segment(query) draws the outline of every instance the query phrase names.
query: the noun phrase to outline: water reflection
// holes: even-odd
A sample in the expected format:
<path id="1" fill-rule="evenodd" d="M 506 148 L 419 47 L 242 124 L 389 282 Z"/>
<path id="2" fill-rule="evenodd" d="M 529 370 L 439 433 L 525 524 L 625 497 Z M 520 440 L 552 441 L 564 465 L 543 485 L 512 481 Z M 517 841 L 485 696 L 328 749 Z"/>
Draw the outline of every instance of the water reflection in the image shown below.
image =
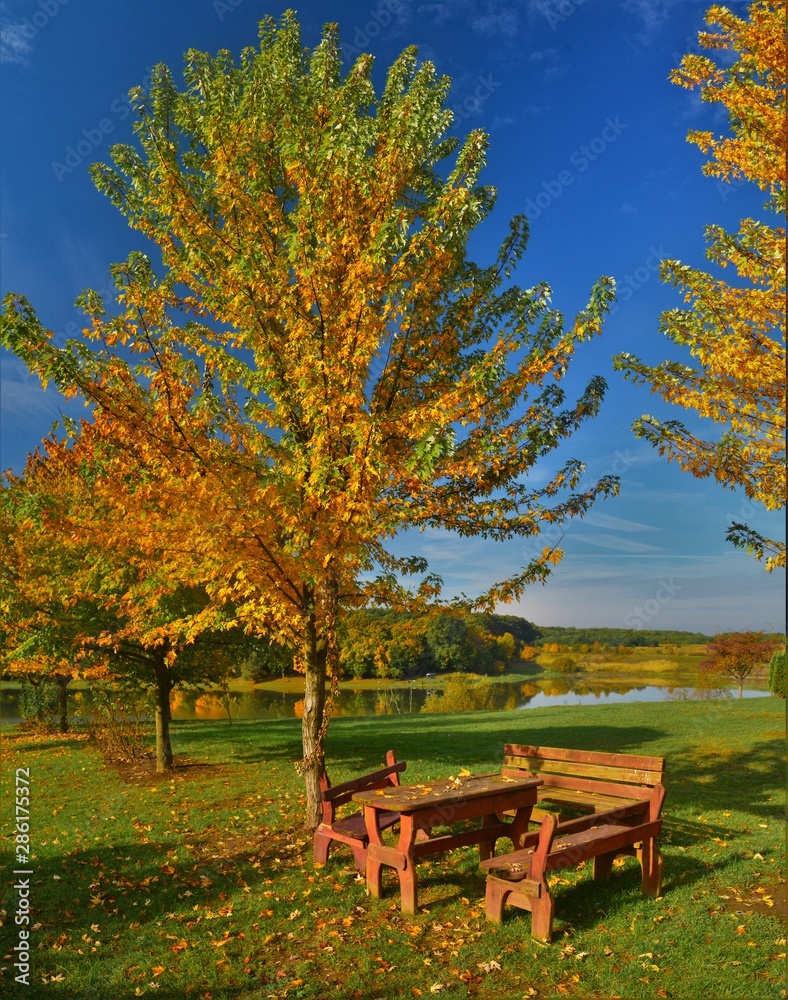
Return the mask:
<path id="1" fill-rule="evenodd" d="M 543 707 L 731 697 L 732 692 L 724 689 L 711 690 L 688 687 L 628 684 L 609 678 L 586 681 L 581 678 L 541 678 L 533 682 L 501 682 L 469 675 L 459 675 L 449 678 L 442 688 L 429 688 L 429 681 L 416 681 L 406 688 L 381 685 L 374 689 L 342 689 L 335 700 L 333 712 L 335 716 L 393 715 L 426 712 L 444 712 L 521 709 Z M 262 689 L 247 691 L 195 691 L 175 689 L 172 698 L 173 719 L 178 720 L 239 720 L 301 718 L 304 706 L 302 694 Z M 19 689 L 0 690 L 0 720 L 9 723 L 19 721 Z M 91 699 L 88 691 L 69 692 L 69 711 L 73 716 L 89 714 Z M 744 697 L 764 696 L 766 691 L 745 690 Z"/>

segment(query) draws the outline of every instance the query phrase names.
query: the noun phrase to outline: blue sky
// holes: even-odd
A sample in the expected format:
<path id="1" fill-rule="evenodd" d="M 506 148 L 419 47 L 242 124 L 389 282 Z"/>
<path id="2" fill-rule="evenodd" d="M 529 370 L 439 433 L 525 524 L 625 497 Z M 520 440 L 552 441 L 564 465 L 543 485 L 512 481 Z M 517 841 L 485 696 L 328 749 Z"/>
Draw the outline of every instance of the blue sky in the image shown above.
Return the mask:
<path id="1" fill-rule="evenodd" d="M 600 339 L 580 350 L 566 385 L 578 391 L 592 373 L 607 377 L 609 388 L 601 416 L 584 427 L 549 464 L 534 471 L 537 482 L 570 455 L 587 461 L 589 479 L 610 471 L 621 476 L 621 492 L 569 527 L 561 544 L 567 554 L 545 587 L 534 587 L 512 611 L 543 625 L 588 625 L 714 631 L 784 627 L 785 574 L 768 574 L 723 539 L 728 522 L 741 519 L 775 538 L 781 532 L 782 516 L 751 507 L 746 498 L 680 472 L 631 434 L 632 421 L 643 412 L 688 419 L 612 372 L 611 356 L 626 350 L 654 363 L 680 354 L 657 330 L 661 311 L 681 305 L 677 294 L 658 280 L 658 262 L 665 257 L 704 266 L 704 226 L 715 222 L 733 231 L 743 216 L 762 217 L 762 194 L 746 185 L 729 186 L 702 176 L 703 156 L 685 138 L 690 127 L 725 131 L 726 118 L 666 78 L 685 52 L 695 51 L 707 4 L 686 0 L 521 0 L 517 2 L 392 0 L 277 4 L 258 0 L 141 0 L 132 4 L 109 4 L 104 0 L 1 0 L 3 116 L 0 120 L 0 285 L 29 297 L 43 321 L 61 340 L 76 333 L 80 318 L 72 303 L 83 288 L 108 289 L 108 265 L 146 244 L 93 186 L 86 171 L 90 163 L 107 159 L 111 143 L 129 141 L 133 119 L 126 96 L 160 61 L 179 71 L 186 48 L 233 50 L 256 44 L 258 19 L 293 6 L 298 12 L 307 46 L 316 43 L 323 22 L 337 20 L 348 59 L 365 50 L 375 54 L 378 80 L 402 48 L 412 43 L 454 81 L 450 100 L 458 135 L 480 126 L 492 136 L 484 180 L 498 189 L 497 209 L 472 238 L 473 256 L 489 262 L 515 213 L 526 212 L 531 220 L 531 244 L 517 277 L 524 287 L 545 279 L 553 288 L 555 306 L 570 316 L 583 307 L 595 278 L 612 274 L 619 286 L 619 302 Z M 528 542 L 498 544 L 435 533 L 400 538 L 399 550 L 423 553 L 445 580 L 447 593 L 472 593 L 515 570 L 534 554 Z M 19 470 L 60 411 L 61 400 L 53 390 L 45 393 L 15 358 L 0 356 L 0 467 Z"/>

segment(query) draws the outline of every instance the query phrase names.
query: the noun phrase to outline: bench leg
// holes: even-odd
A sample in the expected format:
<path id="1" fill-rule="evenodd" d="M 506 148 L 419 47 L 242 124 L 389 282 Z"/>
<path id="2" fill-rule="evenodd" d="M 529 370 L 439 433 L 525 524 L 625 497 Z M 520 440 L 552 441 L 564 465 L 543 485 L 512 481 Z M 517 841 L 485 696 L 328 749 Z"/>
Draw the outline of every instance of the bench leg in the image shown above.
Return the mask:
<path id="1" fill-rule="evenodd" d="M 490 922 L 500 923 L 503 918 L 504 907 L 507 902 L 519 908 L 530 911 L 532 916 L 531 936 L 547 943 L 551 942 L 555 903 L 546 882 L 541 883 L 538 890 L 539 894 L 535 895 L 518 889 L 517 883 L 507 884 L 499 880 L 488 878 L 486 885 L 486 917 Z"/>
<path id="2" fill-rule="evenodd" d="M 598 856 L 593 859 L 593 879 L 597 881 L 607 881 L 611 872 L 614 860 L 618 852 L 612 852 Z"/>
<path id="3" fill-rule="evenodd" d="M 660 894 L 663 872 L 663 859 L 656 838 L 648 838 L 637 850 L 637 856 L 641 865 L 642 875 L 642 894 L 655 897 Z"/>
<path id="4" fill-rule="evenodd" d="M 326 864 L 328 860 L 330 848 L 332 842 L 332 838 L 316 831 L 314 835 L 313 848 L 314 864 Z"/>
<path id="5" fill-rule="evenodd" d="M 497 923 L 502 922 L 504 905 L 506 897 L 511 890 L 506 886 L 488 879 L 486 886 L 486 916 L 488 920 Z"/>
<path id="6" fill-rule="evenodd" d="M 541 897 L 530 899 L 532 915 L 532 923 L 531 936 L 539 940 L 550 943 L 552 935 L 552 929 L 554 913 L 554 901 L 545 884 Z"/>
<path id="7" fill-rule="evenodd" d="M 359 846 L 352 846 L 355 867 L 357 871 L 362 872 L 366 871 L 367 861 L 367 850 L 365 846 L 361 845 Z"/>

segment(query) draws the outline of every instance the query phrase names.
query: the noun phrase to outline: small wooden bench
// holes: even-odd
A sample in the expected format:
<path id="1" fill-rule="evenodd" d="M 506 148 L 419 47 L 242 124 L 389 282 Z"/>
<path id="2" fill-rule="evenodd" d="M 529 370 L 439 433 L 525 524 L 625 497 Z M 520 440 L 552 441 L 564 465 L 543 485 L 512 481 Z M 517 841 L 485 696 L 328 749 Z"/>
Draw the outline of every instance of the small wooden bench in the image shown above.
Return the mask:
<path id="1" fill-rule="evenodd" d="M 352 848 L 356 870 L 365 871 L 369 839 L 366 829 L 363 814 L 359 812 L 340 818 L 336 817 L 339 807 L 350 801 L 356 792 L 400 785 L 399 774 L 407 768 L 406 761 L 396 762 L 394 752 L 390 750 L 386 756 L 387 767 L 333 787 L 325 770 L 320 778 L 322 819 L 315 832 L 313 845 L 314 861 L 317 865 L 327 863 L 332 841 L 338 841 Z M 387 811 L 380 815 L 381 830 L 391 827 L 399 821 L 399 813 Z"/>
<path id="2" fill-rule="evenodd" d="M 665 795 L 663 758 L 509 744 L 504 747 L 504 775 L 536 774 L 544 780 L 538 794 L 539 802 L 582 813 L 579 817 L 562 821 L 550 812 L 542 812 L 540 829 L 525 836 L 522 849 L 484 861 L 481 867 L 487 871 L 486 908 L 488 920 L 500 922 L 506 902 L 532 912 L 532 937 L 550 942 L 555 904 L 547 883 L 547 872 L 593 859 L 593 878 L 604 881 L 609 875 L 616 855 L 637 856 L 642 870 L 642 892 L 657 897 L 661 887 L 663 864 L 656 838 L 661 829 L 661 810 Z"/>

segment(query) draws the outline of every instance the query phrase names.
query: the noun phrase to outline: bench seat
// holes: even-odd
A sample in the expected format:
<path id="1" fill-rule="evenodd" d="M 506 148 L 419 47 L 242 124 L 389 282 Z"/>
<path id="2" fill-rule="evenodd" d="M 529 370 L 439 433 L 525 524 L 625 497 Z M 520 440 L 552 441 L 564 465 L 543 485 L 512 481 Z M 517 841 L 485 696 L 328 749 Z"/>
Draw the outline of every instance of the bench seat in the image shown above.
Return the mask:
<path id="1" fill-rule="evenodd" d="M 544 778 L 539 791 L 539 801 L 571 808 L 582 815 L 562 821 L 558 815 L 542 812 L 539 829 L 525 835 L 519 850 L 483 861 L 481 867 L 487 873 L 486 908 L 488 919 L 499 923 L 506 903 L 532 912 L 532 937 L 550 942 L 555 904 L 547 881 L 547 873 L 593 859 L 593 879 L 608 879 L 614 859 L 620 855 L 637 856 L 642 870 L 642 892 L 655 896 L 660 892 L 663 864 L 657 841 L 661 828 L 661 811 L 664 798 L 664 759 L 509 744 L 504 747 L 504 774 L 513 775 L 529 772 Z"/>
<path id="2" fill-rule="evenodd" d="M 337 842 L 349 846 L 353 853 L 355 866 L 358 871 L 365 871 L 369 837 L 367 833 L 363 814 L 359 812 L 340 817 L 336 811 L 350 801 L 356 792 L 399 785 L 399 775 L 407 766 L 405 761 L 397 762 L 393 750 L 386 754 L 386 767 L 379 770 L 333 787 L 325 768 L 320 779 L 322 818 L 313 837 L 313 857 L 316 864 L 327 863 L 332 843 Z M 380 829 L 387 829 L 397 824 L 401 818 L 398 812 L 382 811 L 379 815 Z"/>
<path id="3" fill-rule="evenodd" d="M 334 821 L 330 828 L 334 835 L 334 839 L 341 839 L 336 835 L 342 835 L 348 838 L 348 843 L 357 840 L 368 840 L 363 814 L 359 812 Z M 386 812 L 380 818 L 381 829 L 386 829 L 396 824 L 400 818 L 400 814 L 396 812 Z"/>

